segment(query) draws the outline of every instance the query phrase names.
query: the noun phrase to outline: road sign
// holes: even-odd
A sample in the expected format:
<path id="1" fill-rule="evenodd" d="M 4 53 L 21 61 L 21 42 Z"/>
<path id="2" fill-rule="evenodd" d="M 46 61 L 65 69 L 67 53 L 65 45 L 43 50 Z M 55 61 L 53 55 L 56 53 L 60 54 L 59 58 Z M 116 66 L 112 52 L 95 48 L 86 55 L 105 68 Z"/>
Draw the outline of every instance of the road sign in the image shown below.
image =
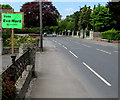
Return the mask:
<path id="1" fill-rule="evenodd" d="M 23 13 L 21 12 L 15 12 L 13 13 L 2 13 L 2 28 L 7 28 L 18 29 L 22 29 L 23 27 Z"/>

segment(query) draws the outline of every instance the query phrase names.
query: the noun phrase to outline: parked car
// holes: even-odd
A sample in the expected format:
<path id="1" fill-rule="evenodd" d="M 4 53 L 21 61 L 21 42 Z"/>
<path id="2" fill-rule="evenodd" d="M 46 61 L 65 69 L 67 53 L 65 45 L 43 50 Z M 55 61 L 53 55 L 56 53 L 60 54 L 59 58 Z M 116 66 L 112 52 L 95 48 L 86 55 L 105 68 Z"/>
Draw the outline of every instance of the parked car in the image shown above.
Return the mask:
<path id="1" fill-rule="evenodd" d="M 56 37 L 57 36 L 54 32 L 52 35 L 52 37 Z"/>

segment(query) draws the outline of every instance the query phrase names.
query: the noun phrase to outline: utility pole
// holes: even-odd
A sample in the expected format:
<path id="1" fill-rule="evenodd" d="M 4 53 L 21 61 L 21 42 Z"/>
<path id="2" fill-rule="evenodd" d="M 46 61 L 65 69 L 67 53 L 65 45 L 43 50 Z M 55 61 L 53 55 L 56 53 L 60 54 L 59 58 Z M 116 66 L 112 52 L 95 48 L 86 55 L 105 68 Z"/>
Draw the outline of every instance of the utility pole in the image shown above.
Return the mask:
<path id="1" fill-rule="evenodd" d="M 43 50 L 43 42 L 42 29 L 42 0 L 39 0 L 39 10 L 40 22 L 40 37 L 39 46 L 42 52 Z"/>

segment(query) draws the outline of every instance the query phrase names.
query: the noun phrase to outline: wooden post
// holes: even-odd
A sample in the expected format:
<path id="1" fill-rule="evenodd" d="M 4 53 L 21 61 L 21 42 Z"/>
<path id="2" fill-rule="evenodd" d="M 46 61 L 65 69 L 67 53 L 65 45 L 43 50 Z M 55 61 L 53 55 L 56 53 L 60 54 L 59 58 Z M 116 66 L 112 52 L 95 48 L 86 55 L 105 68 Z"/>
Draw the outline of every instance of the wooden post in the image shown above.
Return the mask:
<path id="1" fill-rule="evenodd" d="M 14 53 L 14 29 L 12 29 L 12 41 L 11 39 L 12 43 L 12 56 Z"/>

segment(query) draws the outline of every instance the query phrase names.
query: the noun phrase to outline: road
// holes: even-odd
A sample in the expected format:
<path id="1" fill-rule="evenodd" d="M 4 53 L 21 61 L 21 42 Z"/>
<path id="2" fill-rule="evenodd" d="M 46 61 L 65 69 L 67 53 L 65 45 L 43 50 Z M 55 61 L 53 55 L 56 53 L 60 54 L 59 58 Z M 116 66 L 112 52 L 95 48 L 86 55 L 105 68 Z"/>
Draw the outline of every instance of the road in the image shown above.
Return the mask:
<path id="1" fill-rule="evenodd" d="M 86 89 L 92 96 L 92 97 L 107 98 L 117 98 L 118 96 L 118 48 L 117 44 L 106 43 L 104 42 L 100 42 L 89 40 L 85 40 L 76 38 L 66 37 L 48 37 L 49 40 L 52 41 L 55 46 L 65 55 L 67 59 L 69 59 L 74 66 L 70 66 L 70 68 L 72 71 L 72 72 L 76 77 L 76 78 L 80 80 Z"/>

